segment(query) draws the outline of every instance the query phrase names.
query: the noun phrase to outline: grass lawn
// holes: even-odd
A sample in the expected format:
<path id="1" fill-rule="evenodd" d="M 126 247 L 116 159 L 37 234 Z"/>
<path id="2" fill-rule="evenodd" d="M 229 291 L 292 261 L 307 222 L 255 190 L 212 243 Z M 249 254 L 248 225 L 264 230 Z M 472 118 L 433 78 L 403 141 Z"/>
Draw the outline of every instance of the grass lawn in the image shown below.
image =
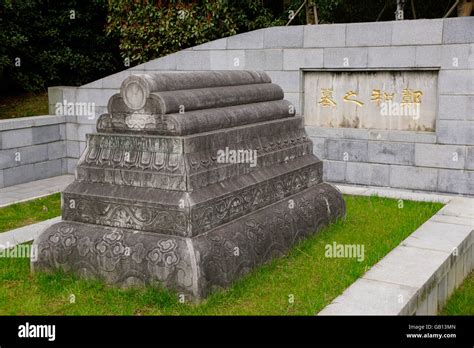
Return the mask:
<path id="1" fill-rule="evenodd" d="M 43 93 L 35 94 L 27 94 L 11 96 L 0 96 L 0 119 L 6 119 L 31 116 L 44 115 L 49 114 L 48 105 L 48 98 L 47 91 Z"/>
<path id="2" fill-rule="evenodd" d="M 2 208 L 0 208 L 0 232 L 4 232 L 27 225 L 53 218 L 60 215 L 60 192 L 52 195 L 37 199 L 25 202 L 13 204 Z"/>
<path id="3" fill-rule="evenodd" d="M 465 279 L 459 288 L 455 291 L 451 297 L 447 302 L 441 313 L 443 315 L 474 315 L 474 271 L 472 271 Z"/>
<path id="4" fill-rule="evenodd" d="M 255 270 L 235 283 L 232 288 L 215 293 L 199 305 L 179 303 L 177 294 L 156 288 L 125 290 L 107 286 L 98 281 L 81 280 L 70 274 L 59 273 L 30 275 L 29 259 L 0 258 L 0 315 L 210 315 L 313 315 L 322 309 L 341 293 L 367 270 L 440 209 L 443 204 L 420 202 L 404 201 L 401 209 L 397 200 L 374 197 L 345 196 L 347 207 L 347 218 L 336 223 L 307 239 L 292 249 L 287 256 L 273 261 Z M 325 258 L 325 246 L 334 242 L 341 244 L 363 244 L 365 249 L 365 258 L 361 263 L 355 259 Z M 70 303 L 71 294 L 76 302 Z"/>

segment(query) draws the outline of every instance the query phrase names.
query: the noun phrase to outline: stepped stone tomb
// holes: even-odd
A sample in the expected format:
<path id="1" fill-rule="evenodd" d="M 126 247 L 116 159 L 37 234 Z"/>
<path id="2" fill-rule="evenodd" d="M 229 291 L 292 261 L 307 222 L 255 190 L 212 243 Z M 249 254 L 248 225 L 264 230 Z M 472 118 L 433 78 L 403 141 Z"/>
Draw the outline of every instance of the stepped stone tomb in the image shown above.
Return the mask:
<path id="1" fill-rule="evenodd" d="M 283 99 L 283 91 L 264 72 L 246 71 L 213 71 L 205 72 L 132 75 L 124 80 L 119 93 L 109 98 L 108 113 L 99 116 L 96 133 L 87 135 L 87 145 L 77 165 L 75 181 L 62 192 L 62 221 L 46 229 L 35 242 L 39 256 L 31 263 L 34 272 L 60 269 L 120 286 L 155 285 L 171 289 L 194 301 L 204 298 L 217 289 L 224 288 L 257 266 L 275 257 L 284 255 L 294 244 L 345 215 L 345 204 L 339 191 L 322 180 L 322 162 L 313 153 L 313 146 L 305 131 L 302 117 L 295 115 L 293 104 Z"/>

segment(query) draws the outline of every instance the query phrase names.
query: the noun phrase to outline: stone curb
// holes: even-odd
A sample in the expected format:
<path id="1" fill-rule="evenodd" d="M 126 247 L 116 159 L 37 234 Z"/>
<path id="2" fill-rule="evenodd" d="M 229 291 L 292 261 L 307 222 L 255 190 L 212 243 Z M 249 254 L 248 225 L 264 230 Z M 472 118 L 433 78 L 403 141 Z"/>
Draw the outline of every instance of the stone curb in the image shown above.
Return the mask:
<path id="1" fill-rule="evenodd" d="M 19 244 L 31 241 L 38 237 L 45 229 L 54 224 L 61 221 L 61 216 L 54 218 L 37 223 L 29 225 L 12 230 L 6 232 L 0 233 L 0 250 L 13 247 Z"/>
<path id="2" fill-rule="evenodd" d="M 337 187 L 344 193 L 369 196 L 375 194 L 379 196 L 424 201 L 432 201 L 448 203 L 441 210 L 421 226 L 321 311 L 316 315 L 436 315 L 442 308 L 454 290 L 458 287 L 473 268 L 474 264 L 474 199 L 470 198 L 426 194 L 399 190 L 357 187 L 341 185 Z"/>

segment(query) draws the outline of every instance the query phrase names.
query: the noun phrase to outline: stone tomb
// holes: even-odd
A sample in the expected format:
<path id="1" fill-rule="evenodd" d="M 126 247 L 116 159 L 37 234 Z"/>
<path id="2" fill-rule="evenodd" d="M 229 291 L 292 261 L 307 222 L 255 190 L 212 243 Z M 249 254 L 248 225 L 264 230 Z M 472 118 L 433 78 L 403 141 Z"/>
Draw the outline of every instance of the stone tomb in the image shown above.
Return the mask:
<path id="1" fill-rule="evenodd" d="M 322 162 L 312 154 L 312 143 L 305 132 L 302 117 L 295 116 L 293 106 L 283 98 L 283 92 L 264 72 L 242 71 L 216 71 L 208 72 L 132 75 L 122 83 L 120 93 L 109 98 L 108 113 L 99 116 L 96 133 L 87 135 L 87 146 L 76 167 L 76 180 L 66 188 L 62 195 L 62 221 L 46 229 L 34 243 L 38 249 L 38 259 L 31 264 L 34 271 L 61 269 L 121 286 L 136 285 L 158 285 L 175 290 L 193 300 L 204 298 L 215 289 L 226 287 L 258 265 L 287 252 L 295 243 L 345 214 L 345 205 L 340 192 L 322 180 Z"/>

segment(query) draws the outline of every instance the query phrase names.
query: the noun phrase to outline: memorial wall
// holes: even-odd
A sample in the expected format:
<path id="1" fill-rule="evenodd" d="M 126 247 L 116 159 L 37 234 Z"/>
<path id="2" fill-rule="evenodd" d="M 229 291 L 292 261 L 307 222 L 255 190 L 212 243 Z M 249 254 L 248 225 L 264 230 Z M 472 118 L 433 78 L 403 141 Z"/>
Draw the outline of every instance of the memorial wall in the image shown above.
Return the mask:
<path id="1" fill-rule="evenodd" d="M 162 57 L 79 87 L 54 87 L 49 90 L 50 113 L 54 115 L 56 103 L 95 103 L 95 117 L 77 116 L 58 116 L 65 120 L 61 137 L 67 150 L 62 160 L 62 171 L 73 173 L 80 153 L 84 150 L 86 134 L 94 131 L 97 117 L 105 112 L 109 98 L 118 91 L 121 82 L 130 75 L 150 72 L 226 70 L 251 70 L 264 71 L 284 90 L 284 97 L 294 105 L 297 113 L 304 116 L 306 129 L 312 141 L 316 155 L 324 160 L 324 178 L 331 182 L 474 195 L 474 30 L 474 17 L 458 18 L 302 26 L 272 27 L 217 40 Z M 6 164 L 0 170 L 0 184 L 10 185 L 29 178 L 26 165 Z M 10 121 L 4 139 L 14 137 L 14 127 L 10 122 L 17 122 L 22 134 L 20 146 L 29 146 L 27 133 L 20 121 Z"/>

